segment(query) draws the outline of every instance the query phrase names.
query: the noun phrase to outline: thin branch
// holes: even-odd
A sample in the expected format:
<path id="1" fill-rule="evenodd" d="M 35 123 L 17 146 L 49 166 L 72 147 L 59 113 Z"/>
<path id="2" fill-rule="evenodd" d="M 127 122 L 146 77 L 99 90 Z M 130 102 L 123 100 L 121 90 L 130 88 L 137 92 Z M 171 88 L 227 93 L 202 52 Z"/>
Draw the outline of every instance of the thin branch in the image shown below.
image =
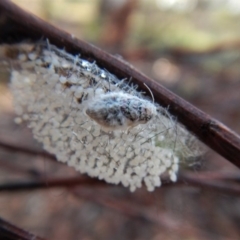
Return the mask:
<path id="1" fill-rule="evenodd" d="M 28 155 L 41 156 L 41 157 L 56 161 L 56 157 L 53 155 L 42 150 L 33 149 L 28 147 L 24 147 L 5 142 L 0 139 L 0 148 L 2 148 L 12 152 L 20 152 Z"/>
<path id="2" fill-rule="evenodd" d="M 81 177 L 61 178 L 43 178 L 34 180 L 30 180 L 19 182 L 20 181 L 10 183 L 0 184 L 0 192 L 9 192 L 14 191 L 12 192 L 31 190 L 45 189 L 56 188 L 80 186 L 88 186 L 90 185 L 91 187 L 98 186 L 105 186 L 103 187 L 110 186 L 105 183 L 105 182 L 94 179 L 93 178 L 85 177 L 79 176 Z"/>
<path id="3" fill-rule="evenodd" d="M 176 59 L 179 61 L 184 60 L 188 57 L 200 57 L 212 55 L 217 54 L 228 51 L 238 51 L 240 47 L 240 40 L 235 40 L 233 41 L 223 42 L 215 45 L 206 49 L 202 50 L 194 50 L 183 47 L 174 47 L 165 51 L 166 54 L 169 55 L 175 59 Z"/>
<path id="4" fill-rule="evenodd" d="M 4 220 L 0 218 L 0 239 L 5 240 L 40 240 L 44 240 L 44 239 L 30 233 L 15 226 Z"/>
<path id="5" fill-rule="evenodd" d="M 94 61 L 101 67 L 116 75 L 119 78 L 131 78 L 133 83 L 137 84 L 141 90 L 148 92 L 144 84 L 146 84 L 151 90 L 156 101 L 164 107 L 168 107 L 170 113 L 177 117 L 179 121 L 190 131 L 192 132 L 203 142 L 224 157 L 237 166 L 240 167 L 240 137 L 227 127 L 218 121 L 212 118 L 208 115 L 166 89 L 161 85 L 138 71 L 124 61 L 120 59 L 110 55 L 103 51 L 83 41 L 76 39 L 72 35 L 67 33 L 24 11 L 10 1 L 4 0 L 0 0 L 0 33 L 0 43 L 14 43 L 29 40 L 35 41 L 41 39 L 49 39 L 50 43 L 54 44 L 60 48 L 65 48 L 66 51 L 75 55 L 81 53 L 81 57 L 85 58 L 90 61 Z"/>
<path id="6" fill-rule="evenodd" d="M 222 193 L 224 193 L 236 195 L 240 196 L 240 184 L 238 183 L 233 183 L 239 181 L 239 175 L 230 177 L 222 175 L 221 177 L 220 175 L 216 178 L 213 174 L 213 177 L 207 176 L 203 173 L 204 174 L 200 174 L 185 172 L 181 174 L 180 173 L 177 184 L 179 183 L 182 184 L 186 184 L 190 186 L 200 187 L 200 188 L 204 189 L 208 189 L 221 192 Z"/>
<path id="7" fill-rule="evenodd" d="M 18 145 L 14 145 L 10 143 L 5 142 L 0 139 L 0 147 L 9 151 L 18 152 L 20 152 L 28 155 L 41 156 L 45 158 L 47 158 L 52 160 L 56 160 L 56 157 L 53 155 L 42 150 L 39 150 L 27 147 L 23 147 Z"/>
<path id="8" fill-rule="evenodd" d="M 238 182 L 240 178 L 239 174 L 237 175 L 230 176 L 222 174 L 212 176 L 205 173 L 201 173 L 197 174 L 188 172 L 183 172 L 179 175 L 177 183 L 167 182 L 163 179 L 163 187 L 175 187 L 180 185 L 184 187 L 192 186 L 197 187 L 203 189 L 208 189 L 224 193 L 236 195 L 240 195 L 240 185 Z M 91 187 L 115 187 L 97 179 L 86 177 L 79 176 L 81 177 L 59 178 L 51 178 L 47 177 L 39 179 L 33 180 L 28 180 L 20 182 L 4 183 L 0 185 L 0 192 L 10 192 L 34 190 L 54 188 L 91 186 Z M 161 188 L 158 189 L 161 191 Z"/>
<path id="9" fill-rule="evenodd" d="M 16 164 L 11 161 L 7 160 L 4 160 L 0 158 L 0 169 L 2 170 L 4 169 L 11 172 L 12 173 L 16 174 L 20 174 L 27 175 L 31 177 L 40 177 L 44 175 L 44 174 L 36 169 L 32 168 L 25 168 Z"/>

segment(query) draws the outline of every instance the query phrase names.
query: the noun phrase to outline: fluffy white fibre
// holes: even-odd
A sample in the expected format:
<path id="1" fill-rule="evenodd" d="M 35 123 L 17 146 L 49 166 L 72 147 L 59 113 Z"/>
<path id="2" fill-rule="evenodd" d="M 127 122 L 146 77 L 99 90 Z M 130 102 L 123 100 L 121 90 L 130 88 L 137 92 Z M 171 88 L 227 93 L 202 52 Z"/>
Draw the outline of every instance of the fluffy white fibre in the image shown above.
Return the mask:
<path id="1" fill-rule="evenodd" d="M 115 76 L 100 68 L 95 64 L 69 54 L 50 45 L 39 45 L 22 48 L 18 46 L 17 64 L 12 71 L 10 85 L 14 98 L 15 110 L 17 115 L 16 122 L 26 121 L 31 129 L 35 138 L 43 144 L 44 149 L 55 155 L 59 161 L 66 163 L 82 173 L 86 173 L 90 176 L 102 179 L 109 183 L 117 184 L 121 183 L 132 191 L 141 187 L 143 182 L 146 186 L 148 191 L 152 191 L 161 185 L 161 175 L 168 173 L 171 181 L 176 181 L 180 160 L 191 156 L 198 155 L 199 151 L 194 151 L 187 146 L 195 140 L 186 130 L 176 123 L 166 110 L 146 99 L 137 91 L 135 86 L 130 86 L 126 81 L 117 79 Z M 123 121 L 123 129 L 117 120 L 117 115 L 104 115 L 103 111 L 109 111 L 109 107 L 105 106 L 104 98 L 110 99 L 114 96 L 117 100 L 112 101 L 115 109 Z M 105 123 L 108 116 L 115 123 L 111 125 Z M 135 110 L 140 106 L 141 110 Z M 122 110 L 126 111 L 124 115 Z"/>

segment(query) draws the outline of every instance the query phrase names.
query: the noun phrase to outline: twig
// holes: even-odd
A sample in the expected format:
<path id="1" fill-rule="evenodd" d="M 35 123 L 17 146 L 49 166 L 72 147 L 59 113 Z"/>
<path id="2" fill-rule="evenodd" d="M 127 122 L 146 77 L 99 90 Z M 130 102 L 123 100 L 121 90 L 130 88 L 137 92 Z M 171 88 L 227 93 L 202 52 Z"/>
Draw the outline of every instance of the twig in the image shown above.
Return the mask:
<path id="1" fill-rule="evenodd" d="M 0 218 L 0 239 L 5 240 L 40 240 L 44 240 L 44 239 L 30 233 L 15 226 Z"/>
<path id="2" fill-rule="evenodd" d="M 0 168 L 1 170 L 4 169 L 11 172 L 11 173 L 18 174 L 22 174 L 27 175 L 31 177 L 39 177 L 43 176 L 43 173 L 42 173 L 36 169 L 32 168 L 25 168 L 15 164 L 16 163 L 12 163 L 12 161 L 0 159 Z"/>
<path id="3" fill-rule="evenodd" d="M 2 148 L 11 151 L 16 152 L 20 152 L 28 155 L 41 156 L 48 159 L 56 161 L 56 157 L 53 155 L 41 150 L 40 151 L 38 150 L 26 147 L 24 147 L 5 142 L 0 139 L 0 148 Z"/>
<path id="4" fill-rule="evenodd" d="M 53 188 L 66 187 L 83 186 L 81 185 L 86 186 L 90 185 L 91 187 L 98 186 L 105 186 L 103 187 L 110 186 L 105 183 L 105 182 L 94 179 L 93 178 L 85 177 L 79 176 L 81 177 L 61 178 L 45 178 L 34 180 L 29 180 L 22 182 L 14 182 L 10 183 L 0 184 L 0 192 L 6 192 L 14 191 L 14 192 L 18 191 L 35 190 L 47 188 L 48 189 Z"/>
<path id="5" fill-rule="evenodd" d="M 217 176 L 213 174 L 213 176 L 204 173 L 196 174 L 188 172 L 183 172 L 179 175 L 178 182 L 173 184 L 170 182 L 163 183 L 163 187 L 175 187 L 180 185 L 184 187 L 192 186 L 197 187 L 204 189 L 209 189 L 217 191 L 235 195 L 240 195 L 240 187 L 239 183 L 233 183 L 239 181 L 240 177 L 239 175 L 229 176 L 225 176 L 224 174 L 220 174 Z M 97 181 L 99 180 L 87 177 L 79 176 L 81 177 L 59 178 L 49 178 L 47 177 L 39 179 L 33 180 L 29 180 L 18 182 L 6 183 L 0 184 L 0 192 L 22 191 L 54 188 L 71 187 L 80 187 L 84 186 L 98 187 L 104 186 L 105 187 L 111 187 L 111 186 L 102 181 Z M 158 190 L 161 191 L 161 188 Z"/>
<path id="6" fill-rule="evenodd" d="M 189 49 L 182 47 L 174 47 L 165 51 L 167 55 L 169 55 L 175 59 L 176 59 L 179 61 L 184 60 L 188 57 L 200 57 L 207 56 L 215 54 L 217 54 L 228 51 L 237 51 L 240 47 L 240 40 L 237 40 L 233 41 L 223 42 L 216 45 L 208 48 L 204 50 L 195 50 Z"/>
<path id="7" fill-rule="evenodd" d="M 239 180 L 239 176 L 235 177 L 235 179 L 233 175 L 230 179 L 227 175 L 226 178 L 224 175 L 220 176 L 219 175 L 217 179 L 213 174 L 213 177 L 207 176 L 203 173 L 204 174 L 197 174 L 193 173 L 185 172 L 181 174 L 180 173 L 177 184 L 186 184 L 190 186 L 200 187 L 200 188 L 204 189 L 208 189 L 218 191 L 222 193 L 224 193 L 236 195 L 240 195 L 240 185 L 239 183 L 235 183 L 232 181 L 237 181 Z M 229 182 L 230 180 L 231 178 L 231 182 Z"/>
<path id="8" fill-rule="evenodd" d="M 120 78 L 131 78 L 133 82 L 137 84 L 141 90 L 148 92 L 144 84 L 146 84 L 151 90 L 156 101 L 164 107 L 168 107 L 170 113 L 177 117 L 179 121 L 190 131 L 194 133 L 200 140 L 234 164 L 240 168 L 240 137 L 235 133 L 224 125 L 198 109 L 166 89 L 158 83 L 141 73 L 125 62 L 83 41 L 77 39 L 67 33 L 24 11 L 11 2 L 6 0 L 0 0 L 0 14 L 1 18 L 0 25 L 0 43 L 11 43 L 29 40 L 49 39 L 50 43 L 54 44 L 60 48 L 65 48 L 66 51 L 75 55 L 81 53 L 81 57 L 85 58 L 90 61 L 94 61 L 101 67 L 106 69 Z"/>

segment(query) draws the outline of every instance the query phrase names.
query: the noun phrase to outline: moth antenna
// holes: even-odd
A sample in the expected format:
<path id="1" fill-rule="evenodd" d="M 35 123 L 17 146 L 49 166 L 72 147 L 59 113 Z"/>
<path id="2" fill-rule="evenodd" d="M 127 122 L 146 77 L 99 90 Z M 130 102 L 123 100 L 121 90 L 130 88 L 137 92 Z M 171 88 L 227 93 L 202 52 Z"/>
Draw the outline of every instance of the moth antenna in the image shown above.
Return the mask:
<path id="1" fill-rule="evenodd" d="M 151 95 L 153 102 L 154 105 L 155 101 L 155 100 L 152 92 L 150 88 L 144 83 L 145 86 L 149 91 Z"/>
<path id="2" fill-rule="evenodd" d="M 51 51 L 51 45 L 48 38 L 46 40 L 47 49 L 50 51 Z"/>

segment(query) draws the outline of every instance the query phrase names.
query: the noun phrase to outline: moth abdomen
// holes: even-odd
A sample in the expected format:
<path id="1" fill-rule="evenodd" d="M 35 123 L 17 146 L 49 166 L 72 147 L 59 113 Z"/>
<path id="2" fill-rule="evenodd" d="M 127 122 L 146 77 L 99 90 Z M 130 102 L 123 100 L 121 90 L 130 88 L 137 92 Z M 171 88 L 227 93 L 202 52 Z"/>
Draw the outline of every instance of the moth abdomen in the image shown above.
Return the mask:
<path id="1" fill-rule="evenodd" d="M 103 127 L 110 129 L 108 130 L 126 129 L 142 124 L 147 123 L 157 113 L 156 106 L 150 102 L 144 99 L 128 94 L 120 92 L 112 92 L 108 93 L 95 97 L 89 101 L 86 110 L 86 114 L 93 120 L 99 124 Z"/>

